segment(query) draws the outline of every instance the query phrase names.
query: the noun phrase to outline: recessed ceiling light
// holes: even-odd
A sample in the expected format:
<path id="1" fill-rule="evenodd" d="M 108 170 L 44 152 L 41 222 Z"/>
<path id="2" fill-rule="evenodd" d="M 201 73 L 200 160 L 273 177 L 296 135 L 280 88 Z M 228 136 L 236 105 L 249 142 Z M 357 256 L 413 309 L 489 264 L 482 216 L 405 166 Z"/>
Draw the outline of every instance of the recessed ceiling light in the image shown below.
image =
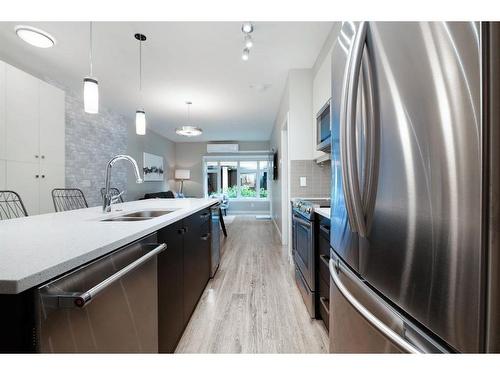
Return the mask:
<path id="1" fill-rule="evenodd" d="M 247 33 L 247 34 L 253 32 L 253 27 L 252 23 L 248 22 L 244 22 L 241 28 L 242 32 Z"/>
<path id="2" fill-rule="evenodd" d="M 55 45 L 56 41 L 54 37 L 44 31 L 30 26 L 22 25 L 17 25 L 15 29 L 16 34 L 24 41 L 34 46 L 41 48 L 49 48 Z"/>
<path id="3" fill-rule="evenodd" d="M 242 60 L 247 61 L 249 58 L 249 54 L 250 50 L 248 48 L 244 48 L 242 55 Z"/>
<path id="4" fill-rule="evenodd" d="M 250 35 L 246 35 L 244 39 L 245 41 L 245 47 L 250 49 L 253 45 L 253 41 Z"/>
<path id="5" fill-rule="evenodd" d="M 255 90 L 260 93 L 262 93 L 268 90 L 272 85 L 268 83 L 257 83 L 253 84 L 250 84 L 249 87 L 250 88 Z"/>
<path id="6" fill-rule="evenodd" d="M 198 136 L 202 134 L 203 133 L 202 129 L 197 127 L 191 126 L 182 126 L 181 128 L 177 128 L 176 131 L 177 134 L 189 137 Z"/>

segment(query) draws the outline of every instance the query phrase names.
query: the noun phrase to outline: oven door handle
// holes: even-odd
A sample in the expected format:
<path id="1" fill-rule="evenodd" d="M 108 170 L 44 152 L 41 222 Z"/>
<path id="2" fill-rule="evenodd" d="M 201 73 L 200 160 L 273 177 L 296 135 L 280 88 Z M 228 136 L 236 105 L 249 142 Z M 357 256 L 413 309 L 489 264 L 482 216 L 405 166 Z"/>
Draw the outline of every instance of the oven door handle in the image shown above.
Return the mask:
<path id="1" fill-rule="evenodd" d="M 293 220 L 300 224 L 309 228 L 311 228 L 312 224 L 311 222 L 306 220 L 302 219 L 295 215 L 293 215 Z"/>

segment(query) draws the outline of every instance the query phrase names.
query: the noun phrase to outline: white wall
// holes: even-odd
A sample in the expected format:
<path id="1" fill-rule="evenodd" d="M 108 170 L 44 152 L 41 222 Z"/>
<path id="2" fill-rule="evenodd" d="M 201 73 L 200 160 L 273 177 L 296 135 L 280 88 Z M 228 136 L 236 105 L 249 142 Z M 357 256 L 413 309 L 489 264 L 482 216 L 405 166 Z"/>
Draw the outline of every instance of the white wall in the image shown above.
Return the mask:
<path id="1" fill-rule="evenodd" d="M 128 169 L 127 189 L 126 200 L 135 200 L 144 197 L 145 193 L 161 192 L 171 190 L 175 190 L 175 182 L 173 179 L 176 160 L 175 153 L 175 143 L 147 128 L 146 135 L 140 136 L 135 133 L 135 124 L 131 121 L 128 126 L 128 134 L 127 153 L 136 160 L 142 175 L 143 161 L 143 153 L 145 152 L 157 155 L 163 156 L 164 168 L 164 181 L 149 181 L 137 185 L 135 175 L 129 165 L 123 166 Z"/>
<path id="2" fill-rule="evenodd" d="M 289 156 L 290 160 L 308 160 L 313 159 L 313 155 L 311 146 L 312 142 L 312 134 L 310 122 L 312 110 L 312 73 L 311 69 L 298 69 L 289 71 L 288 81 L 289 83 L 289 108 L 288 106 L 289 118 L 288 128 L 289 136 Z"/>
<path id="3" fill-rule="evenodd" d="M 290 160 L 312 160 L 322 154 L 316 151 L 315 117 L 317 112 L 331 95 L 331 52 L 335 43 L 341 26 L 341 22 L 335 22 L 312 68 L 308 69 L 292 70 L 290 71 L 274 124 L 273 130 L 270 137 L 270 148 L 278 151 L 281 159 L 281 131 L 287 115 L 289 116 L 288 130 L 289 142 L 289 154 Z M 273 191 L 272 204 L 273 221 L 283 234 L 282 206 L 290 202 L 285 202 L 286 198 L 281 196 L 281 187 L 284 182 L 281 174 L 278 179 L 272 183 Z"/>

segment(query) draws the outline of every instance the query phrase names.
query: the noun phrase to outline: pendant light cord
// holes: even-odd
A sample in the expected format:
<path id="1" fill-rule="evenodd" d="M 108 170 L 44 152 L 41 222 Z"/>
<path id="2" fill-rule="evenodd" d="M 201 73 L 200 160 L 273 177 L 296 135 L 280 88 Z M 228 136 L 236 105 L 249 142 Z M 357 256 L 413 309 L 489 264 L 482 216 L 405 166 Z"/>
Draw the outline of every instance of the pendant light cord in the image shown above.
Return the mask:
<path id="1" fill-rule="evenodd" d="M 139 89 L 141 93 L 142 91 L 142 38 L 140 38 L 139 43 Z"/>
<path id="2" fill-rule="evenodd" d="M 92 22 L 90 22 L 89 43 L 89 52 L 90 70 L 90 77 L 93 77 L 93 66 L 92 62 L 93 58 L 92 43 Z"/>

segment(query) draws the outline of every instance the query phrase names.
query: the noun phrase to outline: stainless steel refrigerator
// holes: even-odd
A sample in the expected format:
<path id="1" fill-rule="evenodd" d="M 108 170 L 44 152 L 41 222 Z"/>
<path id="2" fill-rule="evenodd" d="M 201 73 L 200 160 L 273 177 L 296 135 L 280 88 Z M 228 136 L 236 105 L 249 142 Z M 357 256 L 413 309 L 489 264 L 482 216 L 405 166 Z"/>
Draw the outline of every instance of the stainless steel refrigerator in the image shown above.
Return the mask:
<path id="1" fill-rule="evenodd" d="M 498 71 L 500 67 L 498 25 L 494 23 L 452 22 L 344 22 L 332 51 L 332 174 L 330 286 L 330 352 L 500 352 L 499 265 L 500 170 L 499 153 L 500 143 L 498 114 L 500 107 Z"/>

